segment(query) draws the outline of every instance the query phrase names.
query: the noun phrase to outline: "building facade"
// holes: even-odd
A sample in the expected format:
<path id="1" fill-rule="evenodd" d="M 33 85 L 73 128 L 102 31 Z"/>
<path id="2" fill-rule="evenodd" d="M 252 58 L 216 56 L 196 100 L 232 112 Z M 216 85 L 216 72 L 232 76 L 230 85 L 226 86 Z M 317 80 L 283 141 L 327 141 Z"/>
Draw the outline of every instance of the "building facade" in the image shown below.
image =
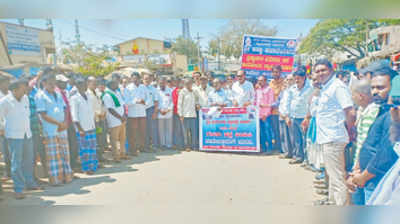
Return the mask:
<path id="1" fill-rule="evenodd" d="M 18 64 L 31 63 L 44 64 L 48 63 L 49 56 L 54 55 L 56 51 L 54 36 L 52 30 L 41 29 L 9 23 L 0 22 L 0 66 L 6 66 Z"/>

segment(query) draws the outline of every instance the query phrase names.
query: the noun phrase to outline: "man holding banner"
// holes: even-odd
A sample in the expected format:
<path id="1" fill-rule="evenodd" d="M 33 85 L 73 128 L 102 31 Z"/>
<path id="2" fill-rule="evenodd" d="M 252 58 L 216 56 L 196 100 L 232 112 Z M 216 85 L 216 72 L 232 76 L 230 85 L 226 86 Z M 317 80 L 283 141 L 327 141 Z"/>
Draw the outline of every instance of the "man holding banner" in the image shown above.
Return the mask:
<path id="1" fill-rule="evenodd" d="M 246 75 L 244 70 L 239 70 L 236 76 L 238 80 L 238 81 L 234 83 L 232 87 L 233 95 L 237 97 L 233 100 L 233 106 L 236 107 L 246 107 L 252 104 L 254 101 L 255 94 L 254 89 L 252 83 L 246 80 Z"/>

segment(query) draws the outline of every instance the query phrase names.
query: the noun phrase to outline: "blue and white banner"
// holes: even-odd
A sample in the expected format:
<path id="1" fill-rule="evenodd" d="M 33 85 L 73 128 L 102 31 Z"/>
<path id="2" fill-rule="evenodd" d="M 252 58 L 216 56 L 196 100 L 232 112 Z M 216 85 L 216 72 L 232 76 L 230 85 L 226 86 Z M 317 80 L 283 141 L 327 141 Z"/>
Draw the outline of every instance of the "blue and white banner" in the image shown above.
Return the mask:
<path id="1" fill-rule="evenodd" d="M 200 150 L 205 151 L 220 151 L 243 152 L 260 152 L 260 144 L 259 139 L 260 133 L 259 129 L 258 112 L 257 108 L 253 107 L 241 108 L 223 108 L 220 110 L 215 107 L 211 108 L 203 108 L 200 112 Z"/>
<path id="2" fill-rule="evenodd" d="M 5 28 L 6 28 L 7 47 L 10 55 L 17 55 L 36 56 L 40 56 L 41 52 L 39 38 L 39 31 L 35 29 L 30 28 L 17 25 L 10 24 L 6 24 Z"/>
<path id="3" fill-rule="evenodd" d="M 283 38 L 273 37 L 257 36 L 253 35 L 244 35 L 243 40 L 242 63 L 241 68 L 246 71 L 246 74 L 249 78 L 254 79 L 261 75 L 271 78 L 271 73 L 273 65 L 281 65 L 282 69 L 282 75 L 284 76 L 289 73 L 293 71 L 294 58 L 296 51 L 296 39 Z"/>

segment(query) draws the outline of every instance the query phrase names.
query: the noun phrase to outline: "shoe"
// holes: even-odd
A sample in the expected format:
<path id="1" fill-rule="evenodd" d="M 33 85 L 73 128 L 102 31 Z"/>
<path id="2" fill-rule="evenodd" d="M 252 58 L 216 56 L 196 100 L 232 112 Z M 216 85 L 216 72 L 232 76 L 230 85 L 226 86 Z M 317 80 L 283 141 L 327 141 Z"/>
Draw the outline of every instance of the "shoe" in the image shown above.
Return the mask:
<path id="1" fill-rule="evenodd" d="M 317 191 L 316 189 L 316 193 L 320 195 L 327 195 L 325 196 L 329 195 L 329 191 L 325 189 L 318 189 Z"/>
<path id="2" fill-rule="evenodd" d="M 292 159 L 292 156 L 290 156 L 286 154 L 282 154 L 278 157 L 281 159 Z"/>
<path id="3" fill-rule="evenodd" d="M 312 182 L 315 184 L 325 184 L 325 180 L 323 179 L 318 179 L 320 180 L 317 179 Z"/>
<path id="4" fill-rule="evenodd" d="M 189 152 L 192 150 L 190 148 L 185 148 L 187 149 L 184 151 Z"/>
<path id="5" fill-rule="evenodd" d="M 314 184 L 314 188 L 319 189 L 328 189 L 328 186 L 324 183 L 320 183 L 322 184 Z"/>
<path id="6" fill-rule="evenodd" d="M 24 199 L 26 196 L 22 193 L 15 193 L 15 198 L 18 200 Z"/>
<path id="7" fill-rule="evenodd" d="M 321 199 L 323 200 L 318 200 L 313 202 L 314 207 L 315 206 L 328 205 L 334 205 L 334 203 L 330 201 L 328 200 L 330 199 Z"/>
<path id="8" fill-rule="evenodd" d="M 87 171 L 86 174 L 92 176 L 90 175 L 94 175 L 94 172 L 92 171 Z"/>
<path id="9" fill-rule="evenodd" d="M 294 164 L 300 164 L 304 161 L 299 160 L 295 159 L 297 160 L 293 160 L 288 163 L 291 164 L 293 165 Z"/>
<path id="10" fill-rule="evenodd" d="M 36 186 L 38 187 L 30 187 L 26 189 L 29 191 L 35 191 L 44 190 L 44 188 L 40 186 Z"/>

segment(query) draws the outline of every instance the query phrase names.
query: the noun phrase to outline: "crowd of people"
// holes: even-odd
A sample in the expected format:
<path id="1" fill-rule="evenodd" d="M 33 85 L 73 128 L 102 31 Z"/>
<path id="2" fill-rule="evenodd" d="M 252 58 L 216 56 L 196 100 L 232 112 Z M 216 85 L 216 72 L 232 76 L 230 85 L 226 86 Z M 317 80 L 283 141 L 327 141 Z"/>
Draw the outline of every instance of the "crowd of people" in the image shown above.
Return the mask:
<path id="1" fill-rule="evenodd" d="M 217 107 L 258 107 L 261 154 L 278 155 L 282 159 L 290 159 L 289 164 L 297 164 L 316 173 L 314 184 L 318 194 L 325 195 L 325 199 L 316 201 L 316 205 L 356 205 L 397 203 L 396 192 L 399 181 L 398 172 L 400 165 L 396 163 L 400 149 L 400 76 L 386 63 L 378 61 L 355 73 L 334 71 L 332 64 L 326 58 L 316 61 L 310 71 L 300 65 L 292 74 L 283 77 L 281 66 L 277 65 L 272 68 L 272 80 L 260 75 L 254 82 L 247 79 L 245 71 L 239 70 L 235 77 L 229 76 L 223 80 L 196 72 L 190 77 L 182 79 L 172 76 L 156 76 L 150 73 L 133 73 L 128 77 L 114 72 L 108 80 L 91 76 L 87 77 L 77 74 L 59 74 L 50 68 L 40 71 L 37 76 L 14 79 L 0 75 L 0 145 L 6 166 L 5 178 L 12 178 L 17 200 L 25 197 L 24 190 L 42 190 L 43 183 L 35 167 L 40 163 L 49 185 L 56 186 L 67 184 L 77 177 L 73 172 L 81 172 L 92 175 L 107 162 L 119 163 L 143 152 L 155 152 L 161 150 L 199 150 L 199 112 L 202 108 Z M 106 158 L 105 154 L 108 150 L 112 152 L 112 160 Z"/>

